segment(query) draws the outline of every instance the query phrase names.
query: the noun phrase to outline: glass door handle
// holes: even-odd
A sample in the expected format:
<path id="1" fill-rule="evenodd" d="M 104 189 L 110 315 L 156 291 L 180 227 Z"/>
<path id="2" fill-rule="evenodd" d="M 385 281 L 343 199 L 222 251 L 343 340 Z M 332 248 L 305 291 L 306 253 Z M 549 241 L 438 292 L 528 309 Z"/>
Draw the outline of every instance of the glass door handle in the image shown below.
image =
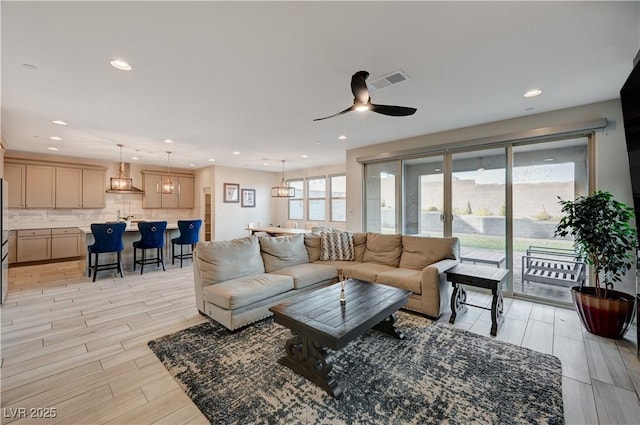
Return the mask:
<path id="1" fill-rule="evenodd" d="M 445 221 L 445 215 L 446 214 L 442 213 L 440 215 L 440 221 L 444 223 Z"/>

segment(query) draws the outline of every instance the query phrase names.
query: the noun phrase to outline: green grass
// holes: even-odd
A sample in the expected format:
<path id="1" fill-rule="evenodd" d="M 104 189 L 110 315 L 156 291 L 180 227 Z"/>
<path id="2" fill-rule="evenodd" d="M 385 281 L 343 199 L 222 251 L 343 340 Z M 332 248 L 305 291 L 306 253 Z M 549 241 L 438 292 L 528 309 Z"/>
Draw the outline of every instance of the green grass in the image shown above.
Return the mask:
<path id="1" fill-rule="evenodd" d="M 458 234 L 457 236 L 460 240 L 461 246 L 465 247 L 500 250 L 504 250 L 506 245 L 505 237 L 499 236 L 494 236 L 471 234 Z M 529 246 L 537 246 L 559 248 L 566 248 L 573 249 L 573 241 L 546 239 L 523 238 L 515 238 L 513 251 L 526 251 Z"/>

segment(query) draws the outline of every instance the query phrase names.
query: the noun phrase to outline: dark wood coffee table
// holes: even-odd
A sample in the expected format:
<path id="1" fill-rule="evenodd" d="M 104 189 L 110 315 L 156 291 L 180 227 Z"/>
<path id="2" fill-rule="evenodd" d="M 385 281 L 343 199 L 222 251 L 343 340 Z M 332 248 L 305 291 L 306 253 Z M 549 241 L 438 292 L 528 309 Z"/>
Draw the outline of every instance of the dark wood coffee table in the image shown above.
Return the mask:
<path id="1" fill-rule="evenodd" d="M 279 359 L 279 363 L 290 368 L 322 388 L 337 399 L 342 393 L 342 388 L 330 375 L 332 367 L 332 357 L 326 349 L 338 350 L 369 329 L 373 328 L 392 335 L 400 339 L 404 338 L 402 332 L 394 326 L 395 318 L 394 313 L 407 303 L 410 292 L 389 286 L 349 279 L 346 284 L 346 304 L 340 304 L 340 283 L 335 284 L 307 293 L 270 308 L 274 315 L 275 322 L 289 328 L 293 336 L 285 342 L 286 356 Z"/>

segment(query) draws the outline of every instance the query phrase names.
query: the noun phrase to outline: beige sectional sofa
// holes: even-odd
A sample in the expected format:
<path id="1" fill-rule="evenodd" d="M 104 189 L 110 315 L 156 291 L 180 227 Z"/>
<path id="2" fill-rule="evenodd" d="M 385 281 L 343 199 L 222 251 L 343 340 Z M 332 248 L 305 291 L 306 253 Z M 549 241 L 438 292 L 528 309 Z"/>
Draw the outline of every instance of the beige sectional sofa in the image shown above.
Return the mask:
<path id="1" fill-rule="evenodd" d="M 445 280 L 444 271 L 459 263 L 459 242 L 457 238 L 439 238 L 371 233 L 348 233 L 349 246 L 337 256 L 348 260 L 326 260 L 337 257 L 335 252 L 329 253 L 326 243 L 328 235 L 310 234 L 281 237 L 262 237 L 250 236 L 229 241 L 199 242 L 194 252 L 194 277 L 196 300 L 198 310 L 232 330 L 261 319 L 270 315 L 269 307 L 297 295 L 337 281 L 339 273 L 360 280 L 385 284 L 409 290 L 412 294 L 404 308 L 416 311 L 436 319 L 449 308 L 450 285 Z"/>

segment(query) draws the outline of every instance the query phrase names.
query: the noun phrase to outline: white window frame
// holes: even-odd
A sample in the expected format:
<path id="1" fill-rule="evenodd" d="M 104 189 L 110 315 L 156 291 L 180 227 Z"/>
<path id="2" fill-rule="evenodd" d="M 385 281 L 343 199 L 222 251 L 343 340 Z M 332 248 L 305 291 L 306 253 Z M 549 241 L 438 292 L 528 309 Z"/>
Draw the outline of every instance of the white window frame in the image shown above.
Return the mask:
<path id="1" fill-rule="evenodd" d="M 299 197 L 295 196 L 287 199 L 287 220 L 303 220 L 305 216 L 305 184 L 304 179 L 301 178 L 297 179 L 288 180 L 287 183 L 290 187 L 292 183 L 297 182 L 302 182 L 302 187 L 301 191 L 303 196 Z M 302 201 L 302 214 L 301 218 L 291 218 L 291 201 L 295 201 Z M 297 189 L 296 194 L 297 196 Z"/>
<path id="2" fill-rule="evenodd" d="M 308 221 L 327 221 L 327 194 L 328 196 L 327 188 L 328 184 L 327 180 L 327 176 L 323 175 L 322 176 L 306 177 L 305 181 L 306 209 L 306 216 Z M 324 197 L 311 197 L 309 193 L 309 185 L 310 181 L 315 180 L 320 180 L 324 180 Z M 309 215 L 311 210 L 309 205 L 311 201 L 317 201 L 320 200 L 324 201 L 324 216 L 322 219 L 316 218 L 311 218 Z"/>
<path id="3" fill-rule="evenodd" d="M 346 173 L 341 173 L 339 174 L 335 174 L 327 176 L 329 184 L 329 189 L 327 194 L 329 198 L 329 217 L 331 222 L 342 222 L 342 223 L 346 222 Z M 344 197 L 333 196 L 333 177 L 345 177 L 345 193 Z M 339 200 L 345 200 L 345 209 L 344 213 L 345 219 L 343 220 L 338 220 L 334 219 L 333 214 L 333 205 L 334 199 Z"/>

